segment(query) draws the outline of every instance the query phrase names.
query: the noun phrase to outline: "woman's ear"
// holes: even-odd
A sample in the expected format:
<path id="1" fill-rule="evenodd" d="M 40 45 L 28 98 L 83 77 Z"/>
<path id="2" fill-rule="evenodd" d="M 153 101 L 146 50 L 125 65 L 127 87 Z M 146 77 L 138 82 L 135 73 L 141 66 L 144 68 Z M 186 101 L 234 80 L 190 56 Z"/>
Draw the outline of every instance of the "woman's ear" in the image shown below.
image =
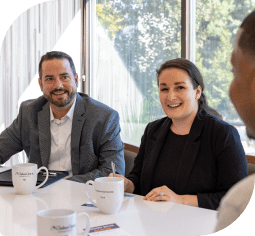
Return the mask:
<path id="1" fill-rule="evenodd" d="M 195 97 L 198 101 L 202 93 L 202 89 L 200 85 L 196 88 L 196 97 Z"/>

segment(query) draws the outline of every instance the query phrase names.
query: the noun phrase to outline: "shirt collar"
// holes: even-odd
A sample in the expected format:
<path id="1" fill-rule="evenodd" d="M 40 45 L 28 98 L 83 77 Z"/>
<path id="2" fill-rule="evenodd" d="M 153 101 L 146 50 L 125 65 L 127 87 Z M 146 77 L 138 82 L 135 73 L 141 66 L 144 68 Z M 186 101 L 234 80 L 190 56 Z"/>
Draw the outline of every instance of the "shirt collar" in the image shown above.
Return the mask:
<path id="1" fill-rule="evenodd" d="M 66 117 L 68 117 L 72 122 L 74 110 L 76 102 L 76 95 L 73 103 L 71 107 L 68 112 L 62 119 Z M 52 110 L 50 105 L 50 107 L 50 122 L 53 121 L 54 121 L 54 118 L 55 120 Z"/>

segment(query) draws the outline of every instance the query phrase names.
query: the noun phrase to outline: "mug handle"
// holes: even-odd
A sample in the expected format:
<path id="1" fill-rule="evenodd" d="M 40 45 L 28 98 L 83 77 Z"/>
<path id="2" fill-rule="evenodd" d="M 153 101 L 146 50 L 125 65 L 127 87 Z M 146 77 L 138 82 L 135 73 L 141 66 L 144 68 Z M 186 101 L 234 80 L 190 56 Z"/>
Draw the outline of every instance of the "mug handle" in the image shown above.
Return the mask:
<path id="1" fill-rule="evenodd" d="M 86 182 L 86 187 L 85 185 L 86 189 L 86 193 L 88 197 L 95 206 L 97 206 L 96 202 L 92 200 L 92 199 L 89 194 L 88 188 L 89 184 L 93 184 L 91 185 L 94 186 L 94 181 L 90 180 Z"/>
<path id="2" fill-rule="evenodd" d="M 45 167 L 40 167 L 37 171 L 37 175 L 39 173 L 41 169 L 44 169 L 45 170 L 47 174 L 44 181 L 39 185 L 34 188 L 37 189 L 44 185 L 48 179 L 49 173 L 48 174 L 48 169 Z"/>
<path id="3" fill-rule="evenodd" d="M 90 219 L 88 214 L 84 212 L 80 212 L 82 213 L 77 213 L 77 221 L 79 217 L 84 216 L 85 216 L 86 222 L 86 227 L 85 231 L 81 234 L 78 235 L 82 235 L 87 236 L 89 232 L 90 228 Z"/>

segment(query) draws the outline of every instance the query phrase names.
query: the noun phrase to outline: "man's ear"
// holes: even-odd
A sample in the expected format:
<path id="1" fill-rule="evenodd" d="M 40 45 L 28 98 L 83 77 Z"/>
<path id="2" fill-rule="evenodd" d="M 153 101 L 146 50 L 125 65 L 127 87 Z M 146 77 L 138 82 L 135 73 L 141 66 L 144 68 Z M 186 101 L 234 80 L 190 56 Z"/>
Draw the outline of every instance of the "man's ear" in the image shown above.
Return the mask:
<path id="1" fill-rule="evenodd" d="M 247 89 L 250 93 L 249 95 L 251 100 L 252 98 L 253 102 L 255 99 L 255 95 L 254 97 L 255 91 L 255 66 L 254 64 L 254 68 L 251 72 L 249 76 L 248 82 L 250 83 L 246 86 L 248 87 Z"/>
<path id="2" fill-rule="evenodd" d="M 38 79 L 38 83 L 42 92 L 43 92 L 42 80 L 39 78 Z"/>
<path id="3" fill-rule="evenodd" d="M 78 81 L 79 83 L 78 75 L 76 72 L 75 81 L 77 88 L 78 86 Z"/>

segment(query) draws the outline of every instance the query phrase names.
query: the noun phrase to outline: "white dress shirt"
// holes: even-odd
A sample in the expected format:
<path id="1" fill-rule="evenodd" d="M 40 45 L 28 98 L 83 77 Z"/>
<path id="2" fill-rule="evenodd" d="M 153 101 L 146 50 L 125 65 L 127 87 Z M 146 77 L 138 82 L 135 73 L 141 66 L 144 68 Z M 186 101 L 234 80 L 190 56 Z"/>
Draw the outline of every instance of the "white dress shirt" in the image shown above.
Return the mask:
<path id="1" fill-rule="evenodd" d="M 75 100 L 72 106 L 66 115 L 60 120 L 59 119 L 55 119 L 52 110 L 50 106 L 50 120 L 51 142 L 51 151 L 49 163 L 48 168 L 50 170 L 69 171 L 69 175 L 72 175 L 71 154 L 71 136 L 72 126 L 73 114 L 76 101 L 76 97 Z"/>

